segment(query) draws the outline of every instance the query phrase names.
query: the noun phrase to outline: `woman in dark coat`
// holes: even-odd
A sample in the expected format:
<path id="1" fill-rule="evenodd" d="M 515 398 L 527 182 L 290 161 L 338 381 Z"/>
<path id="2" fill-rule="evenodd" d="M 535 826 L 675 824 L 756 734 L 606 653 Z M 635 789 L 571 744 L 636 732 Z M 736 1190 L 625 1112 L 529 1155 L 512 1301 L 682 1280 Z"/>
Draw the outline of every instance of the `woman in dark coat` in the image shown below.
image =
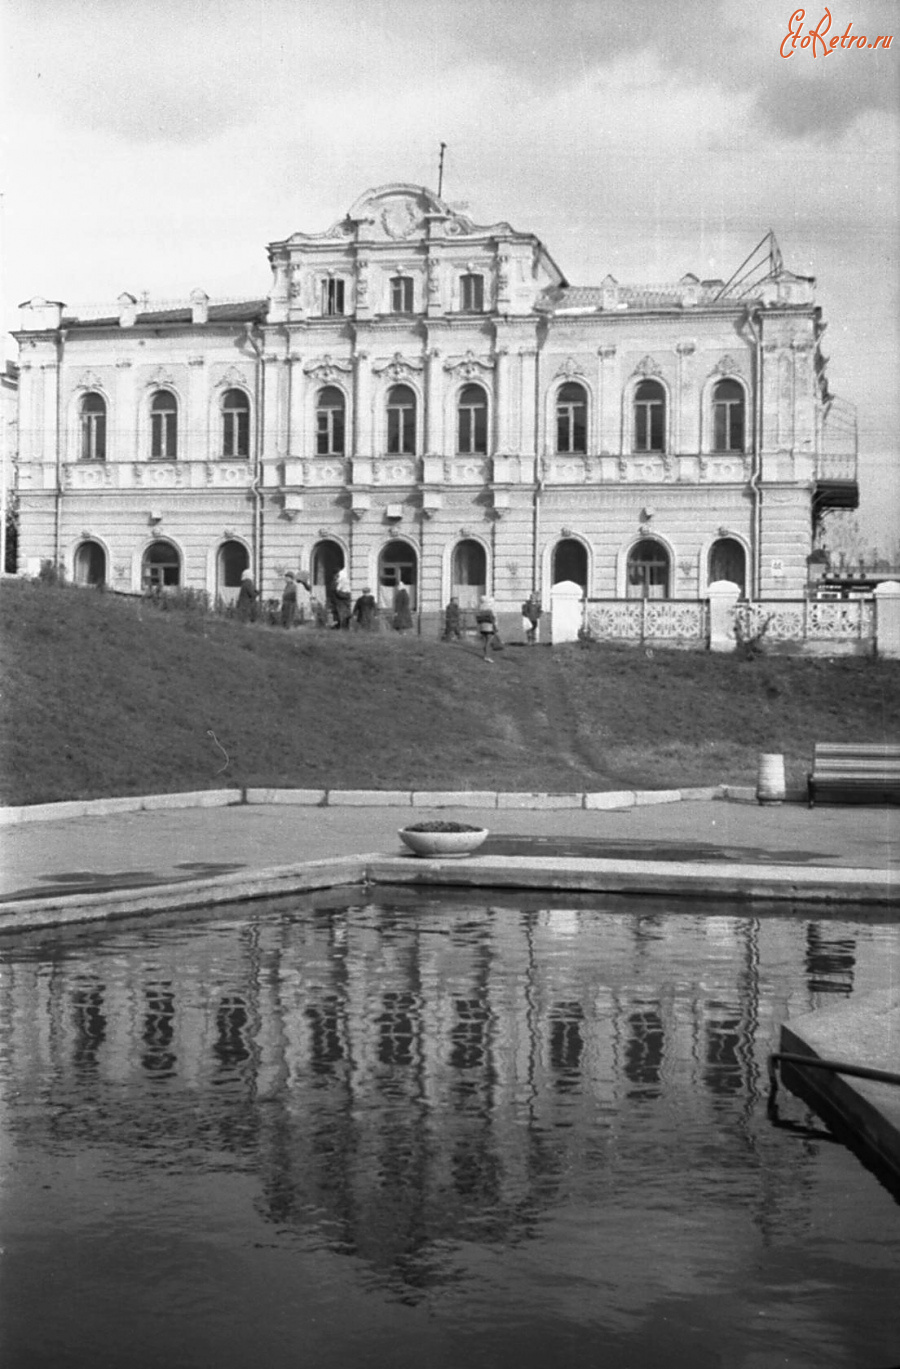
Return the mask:
<path id="1" fill-rule="evenodd" d="M 401 632 L 406 631 L 412 628 L 412 620 L 409 590 L 402 583 L 397 589 L 394 600 L 394 628 Z"/>
<path id="2" fill-rule="evenodd" d="M 239 620 L 245 622 L 254 621 L 256 616 L 256 605 L 257 593 L 250 570 L 246 569 L 242 573 L 240 587 L 236 603 L 236 614 Z"/>
<path id="3" fill-rule="evenodd" d="M 376 602 L 369 587 L 364 587 L 362 594 L 357 600 L 353 611 L 358 627 L 365 630 L 370 630 L 375 626 Z"/>

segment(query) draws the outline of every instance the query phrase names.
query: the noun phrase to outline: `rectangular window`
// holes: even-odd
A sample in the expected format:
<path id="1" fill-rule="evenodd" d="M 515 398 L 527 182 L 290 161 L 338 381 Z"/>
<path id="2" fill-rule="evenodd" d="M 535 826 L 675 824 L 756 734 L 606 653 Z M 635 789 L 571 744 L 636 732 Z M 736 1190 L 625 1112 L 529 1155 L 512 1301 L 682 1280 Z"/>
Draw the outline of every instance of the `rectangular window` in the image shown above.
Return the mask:
<path id="1" fill-rule="evenodd" d="M 663 403 L 655 402 L 638 402 L 635 406 L 635 443 L 637 451 L 663 452 L 664 448 L 663 430 L 664 414 Z"/>
<path id="2" fill-rule="evenodd" d="M 247 457 L 249 451 L 249 412 L 245 410 L 226 410 L 223 417 L 223 456 L 231 458 Z"/>
<path id="3" fill-rule="evenodd" d="M 466 274 L 461 277 L 461 312 L 482 312 L 484 307 L 484 279 L 482 275 Z"/>
<path id="4" fill-rule="evenodd" d="M 344 415 L 342 410 L 335 408 L 327 408 L 318 410 L 317 419 L 317 455 L 342 455 L 344 451 Z"/>
<path id="5" fill-rule="evenodd" d="M 387 449 L 390 454 L 415 454 L 415 409 L 410 406 L 390 406 L 388 410 L 388 420 Z"/>
<path id="6" fill-rule="evenodd" d="M 176 413 L 172 411 L 162 411 L 151 414 L 151 459 L 174 460 L 177 454 L 177 431 L 176 427 L 177 417 Z"/>
<path id="7" fill-rule="evenodd" d="M 413 280 L 409 277 L 394 277 L 391 281 L 391 312 L 396 313 L 407 314 L 413 312 Z"/>
<path id="8" fill-rule="evenodd" d="M 729 402 L 717 402 L 714 406 L 714 439 L 716 451 L 744 451 L 744 407 L 742 402 Z"/>
<path id="9" fill-rule="evenodd" d="M 327 277 L 322 283 L 322 314 L 328 316 L 344 315 L 344 280 Z"/>

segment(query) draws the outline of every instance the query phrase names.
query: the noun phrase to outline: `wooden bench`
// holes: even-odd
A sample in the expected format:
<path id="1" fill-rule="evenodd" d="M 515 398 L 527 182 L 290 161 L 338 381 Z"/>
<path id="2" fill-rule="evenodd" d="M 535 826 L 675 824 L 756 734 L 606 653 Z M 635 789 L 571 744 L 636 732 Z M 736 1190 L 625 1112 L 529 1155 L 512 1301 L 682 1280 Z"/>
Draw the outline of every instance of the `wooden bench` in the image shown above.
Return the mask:
<path id="1" fill-rule="evenodd" d="M 808 777 L 808 800 L 810 809 L 816 800 L 849 803 L 900 803 L 900 744 L 859 744 L 815 743 L 813 768 Z"/>

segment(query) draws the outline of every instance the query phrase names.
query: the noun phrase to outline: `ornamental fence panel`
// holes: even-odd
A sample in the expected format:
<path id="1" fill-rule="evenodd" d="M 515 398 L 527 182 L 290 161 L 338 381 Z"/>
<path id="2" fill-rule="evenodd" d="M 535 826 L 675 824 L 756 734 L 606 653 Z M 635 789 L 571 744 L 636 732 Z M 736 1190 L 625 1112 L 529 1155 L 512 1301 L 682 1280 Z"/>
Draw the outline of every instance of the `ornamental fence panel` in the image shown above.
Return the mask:
<path id="1" fill-rule="evenodd" d="M 796 600 L 774 600 L 737 603 L 730 612 L 736 638 L 741 641 L 760 635 L 763 639 L 775 643 L 822 644 L 831 643 L 841 646 L 874 641 L 875 629 L 874 602 L 870 599 L 834 601 Z M 710 632 L 708 600 L 625 600 L 592 598 L 584 601 L 584 632 L 594 640 L 625 643 L 651 643 L 699 647 L 708 647 Z"/>
<path id="2" fill-rule="evenodd" d="M 650 640 L 696 646 L 704 645 L 709 638 L 708 602 L 699 600 L 654 600 L 650 599 L 618 600 L 588 599 L 585 604 L 584 626 L 589 635 L 598 640 L 626 642 L 644 642 Z"/>

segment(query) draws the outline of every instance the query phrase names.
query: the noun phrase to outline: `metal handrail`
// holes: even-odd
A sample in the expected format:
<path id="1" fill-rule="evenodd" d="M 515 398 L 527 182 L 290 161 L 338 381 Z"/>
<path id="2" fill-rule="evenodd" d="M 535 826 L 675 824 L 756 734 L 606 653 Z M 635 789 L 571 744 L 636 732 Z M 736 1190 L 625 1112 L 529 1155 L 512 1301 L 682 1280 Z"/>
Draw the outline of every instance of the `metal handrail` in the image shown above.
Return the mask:
<path id="1" fill-rule="evenodd" d="M 768 1058 L 768 1071 L 770 1086 L 768 1104 L 773 1105 L 778 1088 L 777 1062 L 786 1063 L 797 1066 L 823 1069 L 828 1071 L 900 1086 L 900 1073 L 815 1057 L 786 1052 L 771 1052 Z"/>

